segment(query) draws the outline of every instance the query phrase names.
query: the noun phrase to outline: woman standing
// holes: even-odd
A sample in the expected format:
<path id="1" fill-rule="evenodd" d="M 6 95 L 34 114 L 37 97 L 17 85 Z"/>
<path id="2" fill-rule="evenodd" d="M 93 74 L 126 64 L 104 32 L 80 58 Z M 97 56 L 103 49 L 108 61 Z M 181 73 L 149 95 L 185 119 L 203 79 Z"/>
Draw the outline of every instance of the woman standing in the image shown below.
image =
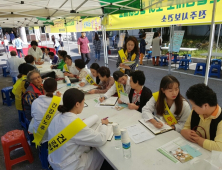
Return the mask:
<path id="1" fill-rule="evenodd" d="M 56 39 L 54 35 L 52 35 L 52 40 L 54 44 L 54 47 L 56 51 L 56 53 L 57 55 L 60 45 L 59 41 Z"/>
<path id="2" fill-rule="evenodd" d="M 126 74 L 130 74 L 130 71 L 135 71 L 136 67 L 138 64 L 139 58 L 138 43 L 136 38 L 132 36 L 131 36 L 126 40 L 126 44 L 125 42 L 123 49 L 119 50 L 118 53 L 118 57 L 116 65 L 118 67 L 120 67 L 120 71 Z M 122 63 L 126 62 L 128 61 L 136 61 L 132 64 L 130 65 L 126 65 Z"/>
<path id="3" fill-rule="evenodd" d="M 157 32 L 154 33 L 154 38 L 152 42 L 152 61 L 154 66 L 158 66 L 159 64 L 159 58 L 161 54 L 161 39 L 159 37 L 159 33 Z M 156 56 L 156 60 L 155 62 L 155 58 Z"/>
<path id="4" fill-rule="evenodd" d="M 62 48 L 63 51 L 64 49 L 64 47 L 63 38 L 61 34 L 59 34 L 59 41 L 60 45 Z"/>
<path id="5" fill-rule="evenodd" d="M 95 59 L 96 57 L 95 61 L 97 61 L 97 57 L 99 62 L 100 60 L 100 56 L 101 44 L 101 40 L 99 38 L 97 33 L 95 33 L 95 37 L 93 43 L 95 51 Z"/>

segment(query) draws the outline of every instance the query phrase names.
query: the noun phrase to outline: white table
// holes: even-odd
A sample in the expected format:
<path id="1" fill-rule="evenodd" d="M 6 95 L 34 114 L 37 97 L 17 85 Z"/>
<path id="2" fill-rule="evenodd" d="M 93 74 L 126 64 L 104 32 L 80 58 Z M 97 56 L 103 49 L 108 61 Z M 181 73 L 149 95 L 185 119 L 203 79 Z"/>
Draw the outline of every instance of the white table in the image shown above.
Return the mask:
<path id="1" fill-rule="evenodd" d="M 211 52 L 211 56 L 222 57 L 222 53 L 217 53 L 213 52 L 212 54 Z M 208 53 L 201 53 L 203 54 L 199 54 L 202 56 L 208 56 Z"/>
<path id="2" fill-rule="evenodd" d="M 183 137 L 175 131 L 171 131 L 160 135 L 157 135 L 153 138 L 140 144 L 136 144 L 131 140 L 131 158 L 126 160 L 123 156 L 123 152 L 122 149 L 118 149 L 118 150 L 114 148 L 114 140 L 113 140 L 98 148 L 97 149 L 110 164 L 114 169 L 123 170 L 148 170 L 146 169 L 155 170 L 186 170 L 190 168 L 190 160 L 186 163 L 180 163 L 176 164 L 166 157 L 157 151 L 156 149 L 166 143 L 178 137 Z M 109 121 L 118 123 L 120 128 L 123 128 L 135 124 L 139 123 L 138 120 L 142 118 L 141 113 L 134 110 L 130 110 L 126 108 L 120 111 L 116 111 L 110 107 L 95 107 L 94 99 L 99 98 L 99 94 L 95 94 L 91 95 L 86 93 L 85 98 L 85 103 L 89 106 L 84 108 L 82 113 L 78 116 L 82 119 L 90 116 L 96 114 L 98 115 L 100 119 L 105 117 L 109 117 Z M 202 154 L 199 158 L 208 158 L 212 154 L 208 151 L 198 146 L 197 146 Z M 64 87 L 59 90 L 63 93 L 69 88 Z"/>
<path id="3" fill-rule="evenodd" d="M 50 68 L 51 64 L 49 62 L 45 62 L 41 65 L 36 65 L 36 66 L 40 72 L 40 73 L 44 73 L 47 72 L 52 71 L 51 66 Z"/>
<path id="4" fill-rule="evenodd" d="M 195 51 L 199 49 L 197 48 L 188 48 L 182 47 L 181 46 L 180 51 L 188 51 L 186 52 Z M 168 50 L 170 48 L 168 47 L 161 47 L 162 50 Z M 152 49 L 152 46 L 149 47 Z M 148 50 L 150 49 L 145 49 Z"/>

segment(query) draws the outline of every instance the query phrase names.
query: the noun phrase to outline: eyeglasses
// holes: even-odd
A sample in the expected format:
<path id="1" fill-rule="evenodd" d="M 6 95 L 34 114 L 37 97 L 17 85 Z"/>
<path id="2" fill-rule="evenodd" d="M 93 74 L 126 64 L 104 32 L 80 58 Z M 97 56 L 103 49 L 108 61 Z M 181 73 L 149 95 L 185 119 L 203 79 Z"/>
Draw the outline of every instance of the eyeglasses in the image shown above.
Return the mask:
<path id="1" fill-rule="evenodd" d="M 41 78 L 41 76 L 37 76 L 37 77 L 30 79 L 32 80 L 36 80 Z"/>

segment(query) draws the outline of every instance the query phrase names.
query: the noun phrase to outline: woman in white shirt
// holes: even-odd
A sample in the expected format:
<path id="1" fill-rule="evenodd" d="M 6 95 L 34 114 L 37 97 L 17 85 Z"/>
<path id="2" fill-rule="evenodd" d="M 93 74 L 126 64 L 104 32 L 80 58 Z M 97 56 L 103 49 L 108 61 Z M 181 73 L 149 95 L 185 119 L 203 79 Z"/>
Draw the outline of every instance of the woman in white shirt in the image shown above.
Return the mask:
<path id="1" fill-rule="evenodd" d="M 89 70 L 85 68 L 85 62 L 81 59 L 76 59 L 75 62 L 76 69 L 80 72 L 79 73 L 78 77 L 80 81 L 86 77 L 89 73 Z"/>
<path id="2" fill-rule="evenodd" d="M 6 36 L 4 36 L 4 47 L 6 48 L 6 52 L 9 52 L 9 42 Z"/>
<path id="3" fill-rule="evenodd" d="M 28 53 L 28 55 L 32 55 L 35 59 L 36 62 L 41 60 L 43 55 L 41 48 L 38 47 L 38 43 L 36 41 L 32 41 L 31 44 L 31 48 L 29 48 Z"/>
<path id="4" fill-rule="evenodd" d="M 54 47 L 56 51 L 56 53 L 57 55 L 60 45 L 59 41 L 56 39 L 54 35 L 52 35 L 52 40 L 54 44 Z"/>
<path id="5" fill-rule="evenodd" d="M 152 61 L 154 66 L 158 66 L 159 64 L 159 58 L 161 54 L 161 39 L 159 37 L 159 33 L 157 32 L 154 33 L 154 38 L 152 42 Z M 156 60 L 155 62 L 155 58 L 156 56 Z"/>
<path id="6" fill-rule="evenodd" d="M 72 62 L 72 58 L 68 55 L 66 55 L 64 61 L 65 59 L 65 63 L 66 63 L 63 67 L 64 76 L 73 77 L 77 77 L 75 76 L 79 75 L 79 71 L 77 69 L 75 65 L 76 64 Z"/>
<path id="7" fill-rule="evenodd" d="M 59 41 L 60 45 L 62 48 L 63 51 L 64 49 L 64 47 L 63 38 L 61 34 L 59 34 Z"/>
<path id="8" fill-rule="evenodd" d="M 155 93 L 153 93 L 153 96 L 142 109 L 142 117 L 143 117 L 145 121 L 151 122 L 156 128 L 160 128 L 164 125 L 156 119 L 155 116 L 161 120 L 165 122 L 178 132 L 180 132 L 182 129 L 191 111 L 190 107 L 188 103 L 182 96 L 180 93 L 180 89 L 179 88 L 180 84 L 178 80 L 173 76 L 166 76 L 162 78 L 160 85 L 159 91 Z"/>
<path id="9" fill-rule="evenodd" d="M 55 170 L 98 170 L 100 169 L 104 159 L 103 158 L 96 149 L 90 147 L 99 147 L 105 144 L 107 139 L 107 128 L 108 120 L 101 120 L 102 125 L 98 132 L 90 128 L 82 121 L 78 118 L 78 114 L 82 114 L 81 113 L 84 107 L 84 95 L 81 91 L 77 89 L 71 88 L 66 91 L 63 96 L 63 104 L 58 107 L 60 114 L 56 115 L 49 126 L 48 131 L 49 141 L 55 136 L 61 132 L 68 126 L 78 120 L 82 124 L 86 127 L 83 128 L 69 140 L 51 153 L 48 157 L 48 160 L 51 166 Z M 74 124 L 74 126 L 80 126 L 75 124 Z"/>
<path id="10" fill-rule="evenodd" d="M 38 133 L 37 130 L 40 125 L 40 124 L 48 109 L 53 99 L 53 94 L 57 89 L 57 82 L 56 80 L 52 78 L 49 78 L 44 81 L 43 89 L 44 87 L 45 95 L 40 96 L 36 99 L 33 102 L 31 106 L 31 111 L 32 121 L 31 126 L 32 124 L 35 133 Z M 39 148 L 39 153 L 45 161 L 42 161 L 42 165 L 43 167 L 48 168 L 48 164 L 47 161 L 48 155 L 43 154 L 41 155 L 41 153 L 43 152 L 42 149 L 46 148 L 44 147 L 48 148 L 48 130 L 46 130 L 44 135 L 40 143 L 41 143 L 41 146 Z M 56 93 L 56 96 L 61 97 L 61 94 L 58 90 Z M 29 130 L 33 132 L 30 126 L 30 128 Z M 46 162 L 45 165 L 43 162 Z M 35 138 L 35 135 L 34 136 Z"/>

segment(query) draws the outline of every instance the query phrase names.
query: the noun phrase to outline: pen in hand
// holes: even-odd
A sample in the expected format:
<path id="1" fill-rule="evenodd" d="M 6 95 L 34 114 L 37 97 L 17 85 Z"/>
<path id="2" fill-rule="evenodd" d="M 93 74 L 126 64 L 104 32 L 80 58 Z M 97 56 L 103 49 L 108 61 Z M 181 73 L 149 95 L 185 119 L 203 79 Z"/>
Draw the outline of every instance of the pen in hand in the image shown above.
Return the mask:
<path id="1" fill-rule="evenodd" d="M 102 119 L 104 120 L 109 119 L 107 118 L 109 117 L 105 117 L 105 118 Z"/>

